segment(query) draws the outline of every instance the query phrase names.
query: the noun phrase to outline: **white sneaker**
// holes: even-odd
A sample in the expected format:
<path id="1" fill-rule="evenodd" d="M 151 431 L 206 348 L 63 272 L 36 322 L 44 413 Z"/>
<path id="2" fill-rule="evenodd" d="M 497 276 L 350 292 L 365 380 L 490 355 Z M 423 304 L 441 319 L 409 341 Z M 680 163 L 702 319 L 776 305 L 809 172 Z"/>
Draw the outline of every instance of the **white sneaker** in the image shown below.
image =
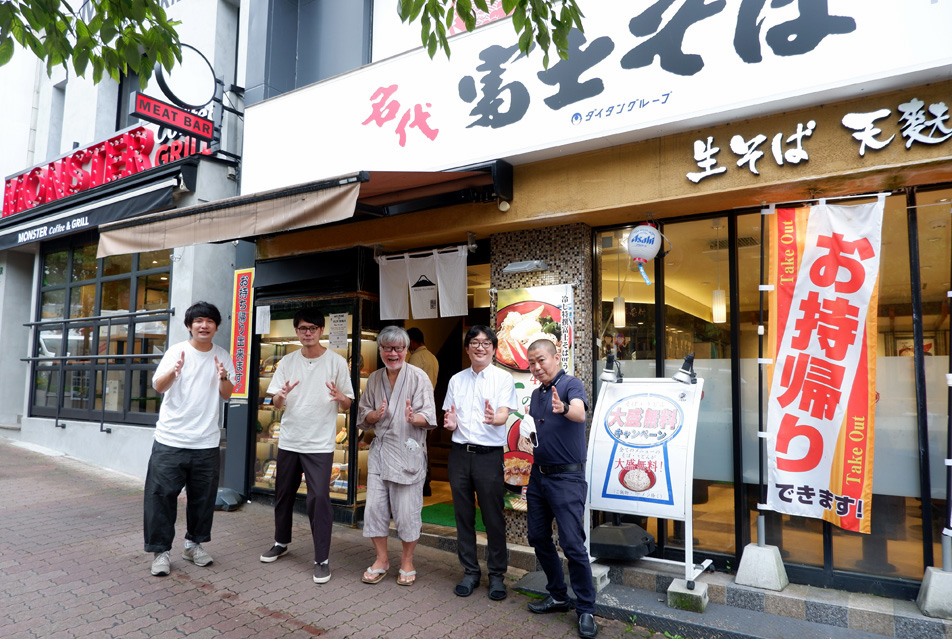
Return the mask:
<path id="1" fill-rule="evenodd" d="M 200 544 L 197 544 L 193 546 L 185 548 L 182 555 L 183 559 L 190 561 L 196 565 L 202 567 L 210 564 L 213 562 L 213 558 L 206 552 Z"/>
<path id="2" fill-rule="evenodd" d="M 155 576 L 162 576 L 170 574 L 170 552 L 168 551 L 159 553 L 155 553 L 155 556 L 151 566 L 151 574 Z"/>

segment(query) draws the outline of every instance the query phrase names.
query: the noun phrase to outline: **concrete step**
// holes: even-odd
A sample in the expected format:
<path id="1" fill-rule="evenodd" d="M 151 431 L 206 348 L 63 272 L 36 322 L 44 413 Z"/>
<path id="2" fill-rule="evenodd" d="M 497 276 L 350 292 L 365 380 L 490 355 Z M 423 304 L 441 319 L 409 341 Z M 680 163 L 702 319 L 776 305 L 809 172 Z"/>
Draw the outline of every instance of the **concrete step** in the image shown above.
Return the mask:
<path id="1" fill-rule="evenodd" d="M 609 569 L 610 585 L 598 594 L 598 615 L 631 622 L 662 632 L 694 638 L 715 639 L 741 637 L 761 637 L 765 639 L 829 637 L 856 639 L 864 637 L 895 637 L 905 639 L 952 639 L 952 621 L 926 617 L 919 610 L 915 602 L 794 584 L 779 592 L 737 585 L 732 574 L 706 572 L 697 581 L 707 583 L 710 603 L 704 613 L 694 613 L 667 608 L 666 591 L 673 580 L 684 576 L 681 566 L 645 562 L 603 562 Z M 530 594 L 544 594 L 544 579 L 530 547 L 509 544 L 510 567 L 527 573 L 515 587 Z M 456 553 L 456 528 L 424 524 L 420 544 Z M 484 558 L 485 534 L 477 533 L 478 557 Z"/>

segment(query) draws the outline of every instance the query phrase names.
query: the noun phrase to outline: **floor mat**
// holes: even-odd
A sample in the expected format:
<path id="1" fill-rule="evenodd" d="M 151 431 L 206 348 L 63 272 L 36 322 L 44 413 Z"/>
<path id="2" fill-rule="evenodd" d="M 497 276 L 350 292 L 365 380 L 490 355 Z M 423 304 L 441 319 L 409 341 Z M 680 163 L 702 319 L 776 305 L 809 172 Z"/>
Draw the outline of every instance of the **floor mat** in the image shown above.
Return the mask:
<path id="1" fill-rule="evenodd" d="M 423 523 L 452 527 L 456 526 L 453 504 L 450 502 L 445 502 L 423 507 L 421 514 Z M 477 531 L 485 532 L 485 527 L 482 520 L 480 509 L 476 508 L 476 523 L 475 527 Z"/>

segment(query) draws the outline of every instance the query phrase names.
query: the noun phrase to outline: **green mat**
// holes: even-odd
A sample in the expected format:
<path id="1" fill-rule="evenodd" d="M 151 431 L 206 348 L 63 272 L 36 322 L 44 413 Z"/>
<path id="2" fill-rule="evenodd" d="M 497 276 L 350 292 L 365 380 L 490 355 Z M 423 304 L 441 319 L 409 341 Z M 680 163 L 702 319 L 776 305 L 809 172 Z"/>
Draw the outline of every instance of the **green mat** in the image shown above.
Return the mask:
<path id="1" fill-rule="evenodd" d="M 456 526 L 454 509 L 452 503 L 446 502 L 423 507 L 421 514 L 423 523 L 452 527 Z M 485 527 L 482 520 L 480 509 L 476 508 L 476 522 L 475 527 L 477 531 L 485 532 Z"/>

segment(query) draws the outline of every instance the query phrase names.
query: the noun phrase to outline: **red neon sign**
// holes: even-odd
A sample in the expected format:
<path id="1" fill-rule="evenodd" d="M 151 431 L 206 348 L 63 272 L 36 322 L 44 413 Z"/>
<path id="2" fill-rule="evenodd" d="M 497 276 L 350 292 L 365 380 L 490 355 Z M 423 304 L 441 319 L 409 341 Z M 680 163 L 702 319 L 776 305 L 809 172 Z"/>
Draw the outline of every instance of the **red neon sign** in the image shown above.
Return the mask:
<path id="1" fill-rule="evenodd" d="M 3 218 L 142 172 L 198 153 L 208 154 L 209 150 L 193 139 L 172 140 L 168 144 L 156 145 L 155 134 L 151 129 L 139 126 L 121 133 L 105 141 L 76 151 L 47 165 L 34 167 L 5 181 L 3 204 Z"/>

